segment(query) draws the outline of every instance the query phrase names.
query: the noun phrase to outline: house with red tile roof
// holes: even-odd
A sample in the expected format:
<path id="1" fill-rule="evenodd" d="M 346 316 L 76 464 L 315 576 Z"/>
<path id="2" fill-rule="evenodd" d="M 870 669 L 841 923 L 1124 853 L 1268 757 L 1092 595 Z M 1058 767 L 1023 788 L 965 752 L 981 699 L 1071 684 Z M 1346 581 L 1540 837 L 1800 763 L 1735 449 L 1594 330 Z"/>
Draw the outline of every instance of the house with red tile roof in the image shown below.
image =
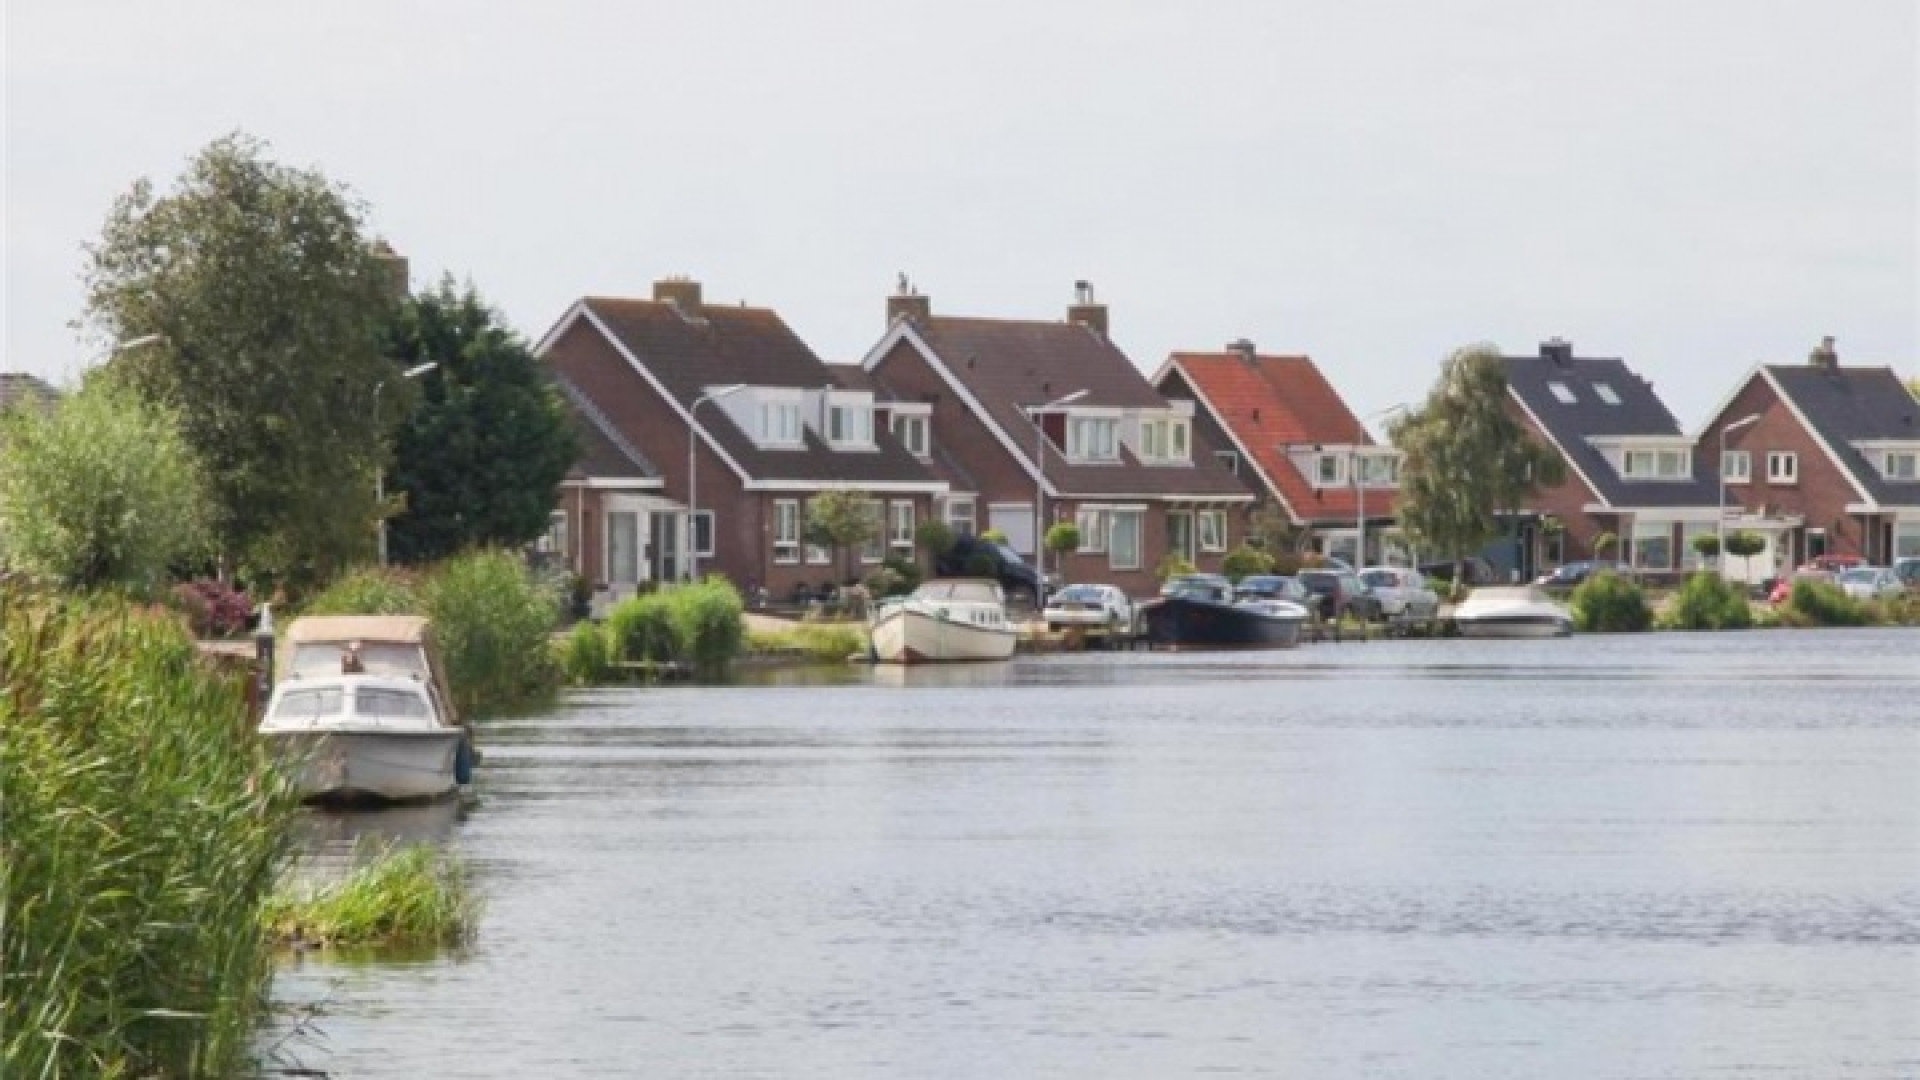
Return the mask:
<path id="1" fill-rule="evenodd" d="M 670 581 L 717 571 L 742 588 L 784 597 L 869 572 L 891 554 L 914 556 L 914 533 L 948 487 L 884 425 L 876 425 L 872 390 L 841 386 L 819 357 L 769 308 L 704 303 L 701 283 L 683 278 L 657 281 L 650 299 L 587 297 L 573 303 L 535 348 L 598 440 L 588 438 L 578 483 L 563 492 L 561 508 L 568 536 L 551 538 L 573 567 L 617 600 L 647 581 Z M 866 494 L 878 527 L 874 540 L 853 553 L 834 553 L 806 542 L 807 500 L 831 489 Z"/>
<path id="2" fill-rule="evenodd" d="M 1159 585 L 1158 569 L 1171 555 L 1216 572 L 1225 553 L 1242 538 L 1254 492 L 1218 459 L 1213 444 L 1195 435 L 1192 405 L 1163 398 L 1110 337 L 1108 310 L 1083 282 L 1063 321 L 955 317 L 933 313 L 929 298 L 904 284 L 900 293 L 887 299 L 888 329 L 860 365 L 879 402 L 888 403 L 891 426 L 948 486 L 939 512 L 961 531 L 996 529 L 1023 555 L 1033 559 L 1051 523 L 1069 521 L 1080 525 L 1081 547 L 1046 569 L 1061 580 L 1111 583 L 1134 595 L 1151 595 Z"/>
<path id="3" fill-rule="evenodd" d="M 1400 454 L 1378 444 L 1308 356 L 1260 354 L 1252 342 L 1243 339 L 1218 352 L 1182 352 L 1171 355 L 1152 379 L 1157 390 L 1172 402 L 1193 402 L 1196 427 L 1227 467 L 1245 477 L 1292 522 L 1315 548 L 1358 565 L 1407 561 L 1407 551 L 1393 530 Z M 1356 559 L 1356 548 L 1364 529 L 1366 551 Z"/>

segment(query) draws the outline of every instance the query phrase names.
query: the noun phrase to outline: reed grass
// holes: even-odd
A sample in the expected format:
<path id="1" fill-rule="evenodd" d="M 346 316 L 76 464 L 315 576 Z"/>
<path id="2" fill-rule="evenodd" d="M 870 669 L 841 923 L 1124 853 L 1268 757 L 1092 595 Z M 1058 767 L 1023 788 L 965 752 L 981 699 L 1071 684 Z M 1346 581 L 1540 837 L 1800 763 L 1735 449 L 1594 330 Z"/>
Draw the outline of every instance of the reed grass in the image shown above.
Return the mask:
<path id="1" fill-rule="evenodd" d="M 800 623 L 790 628 L 777 631 L 753 631 L 748 634 L 748 647 L 765 651 L 792 650 L 802 652 L 818 661 L 842 661 L 857 653 L 864 654 L 868 647 L 867 636 L 859 626 L 852 624 L 822 624 Z"/>
<path id="2" fill-rule="evenodd" d="M 293 797 L 247 730 L 244 676 L 210 667 L 179 620 L 161 609 L 0 584 L 0 801 L 6 816 L 0 846 L 0 971 L 4 973 L 0 1074 L 42 1078 L 117 1076 L 220 1077 L 243 1071 L 269 973 L 270 955 L 259 929 L 259 912 L 288 849 Z"/>
<path id="3" fill-rule="evenodd" d="M 262 923 L 271 941 L 283 946 L 324 947 L 458 945 L 471 940 L 482 910 L 462 861 L 427 845 L 380 851 L 344 878 L 321 884 L 288 884 L 274 894 L 263 910 Z"/>

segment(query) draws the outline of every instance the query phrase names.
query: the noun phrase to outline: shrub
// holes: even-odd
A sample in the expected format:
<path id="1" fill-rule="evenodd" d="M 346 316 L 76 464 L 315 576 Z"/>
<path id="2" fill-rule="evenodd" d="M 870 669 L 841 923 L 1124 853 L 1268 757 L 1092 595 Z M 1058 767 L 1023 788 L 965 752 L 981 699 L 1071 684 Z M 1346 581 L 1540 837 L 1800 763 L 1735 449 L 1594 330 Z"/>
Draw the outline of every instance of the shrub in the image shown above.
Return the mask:
<path id="1" fill-rule="evenodd" d="M 953 529 L 948 523 L 937 518 L 922 521 L 915 531 L 916 546 L 925 551 L 936 561 L 947 554 L 956 543 L 956 535 Z"/>
<path id="2" fill-rule="evenodd" d="M 270 938 L 285 945 L 347 946 L 458 945 L 470 939 L 477 924 L 481 907 L 471 888 L 463 863 L 429 845 L 380 851 L 341 880 L 282 889 L 264 907 L 261 922 Z"/>
<path id="3" fill-rule="evenodd" d="M 598 685 L 608 681 L 612 674 L 611 659 L 606 632 L 599 626 L 587 621 L 576 624 L 559 648 L 558 664 L 568 683 L 580 686 Z"/>
<path id="4" fill-rule="evenodd" d="M 679 656 L 700 678 L 713 678 L 723 674 L 740 652 L 744 642 L 743 605 L 739 592 L 724 578 L 710 577 L 700 583 L 679 586 L 664 595 L 670 606 Z"/>
<path id="5" fill-rule="evenodd" d="M 911 593 L 922 582 L 923 574 L 919 566 L 911 560 L 898 556 L 889 556 L 878 569 L 868 575 L 863 584 L 874 599 Z"/>
<path id="6" fill-rule="evenodd" d="M 259 926 L 260 908 L 287 850 L 294 798 L 249 732 L 244 675 L 210 667 L 177 618 L 102 598 L 56 597 L 0 583 L 0 789 L 5 799 L 5 858 L 0 893 L 6 991 L 0 1001 L 0 1074 L 11 1076 L 242 1076 L 270 968 Z"/>
<path id="7" fill-rule="evenodd" d="M 1817 626 L 1859 626 L 1869 623 L 1869 613 L 1865 605 L 1849 596 L 1838 585 L 1816 580 L 1800 580 L 1793 583 L 1788 602 L 1789 609 L 1809 624 Z"/>
<path id="8" fill-rule="evenodd" d="M 1163 582 L 1177 576 L 1192 574 L 1197 571 L 1191 562 L 1175 554 L 1169 554 L 1162 559 L 1156 568 L 1156 576 Z"/>
<path id="9" fill-rule="evenodd" d="M 1296 549 L 1289 548 L 1277 551 L 1273 555 L 1270 573 L 1286 576 L 1296 575 L 1304 566 L 1304 556 Z"/>
<path id="10" fill-rule="evenodd" d="M 665 663 L 674 660 L 679 650 L 672 609 L 665 593 L 637 594 L 622 601 L 609 612 L 605 627 L 610 658 L 614 662 L 639 663 Z"/>
<path id="11" fill-rule="evenodd" d="M 437 567 L 422 586 L 426 609 L 443 652 L 453 695 L 460 710 L 476 714 L 523 707 L 548 699 L 558 687 L 560 675 L 547 642 L 558 619 L 559 598 L 552 589 L 535 580 L 518 554 L 502 549 L 482 549 L 454 557 Z"/>
<path id="12" fill-rule="evenodd" d="M 1275 564 L 1274 557 L 1259 549 L 1244 543 L 1226 554 L 1223 560 L 1223 574 L 1236 583 L 1243 578 L 1272 572 Z"/>
<path id="13" fill-rule="evenodd" d="M 1576 626 L 1583 631 L 1600 632 L 1635 632 L 1648 630 L 1652 623 L 1652 614 L 1642 590 L 1638 585 L 1616 574 L 1603 572 L 1592 576 L 1573 591 L 1571 605 Z"/>
<path id="14" fill-rule="evenodd" d="M 246 594 L 223 582 L 213 579 L 200 579 L 176 585 L 171 594 L 174 602 L 188 617 L 190 625 L 196 636 L 206 638 L 227 637 L 244 629 L 254 607 Z"/>
<path id="15" fill-rule="evenodd" d="M 1666 619 L 1666 625 L 1678 629 L 1695 630 L 1747 629 L 1752 625 L 1752 612 L 1743 588 L 1723 578 L 1719 573 L 1694 573 L 1686 581 L 1677 595 Z"/>
<path id="16" fill-rule="evenodd" d="M 363 566 L 350 571 L 333 582 L 304 606 L 302 615 L 416 615 L 425 614 L 425 605 L 415 575 L 406 571 Z"/>
<path id="17" fill-rule="evenodd" d="M 1008 542 L 1007 536 L 1004 531 L 996 528 L 990 528 L 978 534 L 978 539 L 984 542 L 1004 544 Z"/>

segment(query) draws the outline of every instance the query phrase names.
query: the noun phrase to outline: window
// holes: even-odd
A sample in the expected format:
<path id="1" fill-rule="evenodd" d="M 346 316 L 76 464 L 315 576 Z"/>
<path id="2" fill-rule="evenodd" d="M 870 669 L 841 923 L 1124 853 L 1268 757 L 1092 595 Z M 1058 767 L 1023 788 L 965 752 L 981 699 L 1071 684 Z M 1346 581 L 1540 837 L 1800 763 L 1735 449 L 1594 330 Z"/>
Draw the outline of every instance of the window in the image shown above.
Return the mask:
<path id="1" fill-rule="evenodd" d="M 910 555 L 914 546 L 915 538 L 915 515 L 914 504 L 910 501 L 895 501 L 890 504 L 889 539 L 891 547 L 903 549 Z"/>
<path id="2" fill-rule="evenodd" d="M 694 554 L 701 557 L 709 557 L 713 555 L 714 529 L 714 515 L 712 510 L 695 511 L 690 517 L 691 539 Z"/>
<path id="3" fill-rule="evenodd" d="M 1238 476 L 1240 470 L 1240 455 L 1234 451 L 1215 451 L 1215 458 L 1230 472 Z"/>
<path id="4" fill-rule="evenodd" d="M 548 531 L 536 542 L 536 550 L 546 553 L 556 553 L 564 556 L 569 554 L 568 533 L 568 519 L 565 511 L 555 511 L 550 514 Z"/>
<path id="5" fill-rule="evenodd" d="M 831 405 L 828 411 L 827 441 L 836 446 L 872 446 L 872 410 L 864 405 Z"/>
<path id="6" fill-rule="evenodd" d="M 1686 450 L 1627 450 L 1624 455 L 1624 465 L 1623 476 L 1629 479 L 1685 479 L 1689 473 Z"/>
<path id="7" fill-rule="evenodd" d="M 1671 523 L 1666 521 L 1646 522 L 1635 520 L 1632 532 L 1632 564 L 1638 568 L 1656 570 L 1669 570 L 1673 568 L 1673 544 Z"/>
<path id="8" fill-rule="evenodd" d="M 1573 391 L 1565 382 L 1552 381 L 1547 384 L 1550 391 L 1557 401 L 1563 404 L 1575 404 L 1577 399 Z"/>
<path id="9" fill-rule="evenodd" d="M 1380 488 L 1397 486 L 1400 463 L 1398 454 L 1377 453 L 1364 455 L 1357 459 L 1362 486 Z"/>
<path id="10" fill-rule="evenodd" d="M 1141 456 L 1145 459 L 1154 460 L 1165 458 L 1167 451 L 1167 425 L 1165 421 L 1145 421 L 1142 425 Z"/>
<path id="11" fill-rule="evenodd" d="M 1176 461 L 1190 461 L 1189 444 L 1189 422 L 1182 420 L 1171 421 L 1169 428 L 1169 458 Z"/>
<path id="12" fill-rule="evenodd" d="M 1195 536 L 1194 515 L 1193 511 L 1169 511 L 1166 516 L 1169 554 L 1190 563 L 1194 562 L 1196 553 L 1194 543 Z"/>
<path id="13" fill-rule="evenodd" d="M 1776 484 L 1797 484 L 1797 453 L 1774 451 L 1768 453 L 1768 482 Z"/>
<path id="14" fill-rule="evenodd" d="M 860 560 L 864 563 L 879 563 L 884 559 L 887 533 L 886 506 L 878 500 L 868 500 L 864 505 L 864 512 L 868 519 L 868 536 L 860 545 Z M 908 504 L 909 512 L 912 507 Z"/>
<path id="15" fill-rule="evenodd" d="M 1899 558 L 1920 557 L 1920 521 L 1900 521 L 1895 524 L 1893 537 L 1894 557 Z"/>
<path id="16" fill-rule="evenodd" d="M 1611 406 L 1617 406 L 1621 404 L 1621 400 L 1610 384 L 1603 382 L 1596 382 L 1591 385 L 1595 395 L 1604 403 Z"/>
<path id="17" fill-rule="evenodd" d="M 1722 477 L 1726 482 L 1743 483 L 1749 482 L 1751 475 L 1751 454 L 1746 450 L 1728 450 L 1722 460 Z"/>
<path id="18" fill-rule="evenodd" d="M 796 446 L 802 444 L 800 403 L 789 401 L 769 401 L 761 404 L 762 441 L 768 444 Z"/>
<path id="19" fill-rule="evenodd" d="M 970 497 L 951 497 L 946 500 L 945 517 L 950 528 L 958 535 L 972 535 L 975 530 L 975 500 Z"/>
<path id="20" fill-rule="evenodd" d="M 919 415 L 907 416 L 895 415 L 892 421 L 893 433 L 914 456 L 924 458 L 930 455 L 928 417 Z"/>
<path id="21" fill-rule="evenodd" d="M 1141 552 L 1144 512 L 1139 510 L 1117 510 L 1112 512 L 1109 536 L 1109 564 L 1111 569 L 1117 570 L 1140 569 L 1142 562 Z"/>
<path id="22" fill-rule="evenodd" d="M 1080 544 L 1077 550 L 1082 553 L 1106 553 L 1108 545 L 1109 514 L 1105 509 L 1082 507 L 1076 511 L 1075 521 L 1080 533 Z"/>
<path id="23" fill-rule="evenodd" d="M 1118 459 L 1117 446 L 1118 420 L 1111 418 L 1085 417 L 1073 417 L 1068 429 L 1069 438 L 1067 450 L 1068 457 L 1083 460 L 1109 461 Z"/>
<path id="24" fill-rule="evenodd" d="M 1316 473 L 1317 487 L 1336 486 L 1342 483 L 1344 478 L 1344 457 L 1337 454 L 1320 454 L 1316 460 Z"/>
<path id="25" fill-rule="evenodd" d="M 800 528 L 799 504 L 797 500 L 776 500 L 773 505 L 773 556 L 776 563 L 793 564 L 799 562 Z"/>
<path id="26" fill-rule="evenodd" d="M 1885 455 L 1884 470 L 1885 477 L 1890 480 L 1901 480 L 1910 481 L 1916 479 L 1917 473 L 1916 465 L 1920 465 L 1920 454 L 1913 451 L 1890 451 Z"/>
<path id="27" fill-rule="evenodd" d="M 1199 512 L 1197 519 L 1199 549 L 1206 552 L 1219 552 L 1225 550 L 1227 527 L 1225 510 L 1204 510 Z"/>

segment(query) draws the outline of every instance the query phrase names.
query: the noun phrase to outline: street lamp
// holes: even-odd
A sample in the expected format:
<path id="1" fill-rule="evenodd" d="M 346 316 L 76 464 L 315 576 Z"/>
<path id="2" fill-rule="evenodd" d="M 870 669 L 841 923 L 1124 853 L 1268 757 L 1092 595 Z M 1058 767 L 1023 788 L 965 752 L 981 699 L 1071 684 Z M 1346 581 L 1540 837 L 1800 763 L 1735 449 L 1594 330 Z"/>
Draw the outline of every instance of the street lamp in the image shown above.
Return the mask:
<path id="1" fill-rule="evenodd" d="M 1726 552 L 1725 514 L 1726 472 L 1726 441 L 1729 433 L 1752 425 L 1763 419 L 1760 413 L 1754 413 L 1721 427 L 1719 434 L 1719 455 L 1716 465 L 1719 474 L 1716 510 L 1717 561 L 1721 576 L 1725 578 Z"/>
<path id="2" fill-rule="evenodd" d="M 1367 434 L 1364 420 L 1360 425 L 1359 438 L 1352 456 L 1353 480 L 1357 494 L 1356 523 L 1357 528 L 1356 559 L 1355 571 L 1365 568 L 1365 559 L 1366 520 L 1365 515 L 1365 487 L 1359 466 L 1360 462 L 1360 447 L 1365 444 Z M 1380 419 L 1395 413 L 1409 411 L 1411 407 L 1403 403 L 1395 405 L 1368 415 L 1365 420 Z"/>
<path id="3" fill-rule="evenodd" d="M 383 568 L 388 565 L 388 527 L 384 507 L 384 466 L 376 470 L 376 503 L 380 516 L 378 520 L 378 564 Z M 403 379 L 414 379 L 440 366 L 437 361 L 429 361 L 405 370 L 398 376 Z M 376 382 L 372 397 L 372 415 L 376 425 L 380 423 L 379 405 L 381 394 L 388 380 L 382 379 Z"/>
<path id="4" fill-rule="evenodd" d="M 688 457 L 688 475 L 689 483 L 686 540 L 688 573 L 687 578 L 690 582 L 698 580 L 698 559 L 696 522 L 697 514 L 697 475 L 695 414 L 701 405 L 711 401 L 716 401 L 745 389 L 748 384 L 738 383 L 703 393 L 695 399 L 688 411 L 689 436 Z"/>
<path id="5" fill-rule="evenodd" d="M 1084 398 L 1089 391 L 1083 388 L 1041 405 L 1029 407 L 1027 411 L 1036 428 L 1035 460 L 1036 473 L 1035 526 L 1034 540 L 1036 563 L 1040 571 L 1043 589 L 1045 572 L 1044 547 L 1045 518 L 1044 513 L 1044 457 L 1045 435 L 1041 420 L 1042 414 L 1053 411 Z M 1035 596 L 1036 605 L 1041 602 L 1041 597 Z"/>

